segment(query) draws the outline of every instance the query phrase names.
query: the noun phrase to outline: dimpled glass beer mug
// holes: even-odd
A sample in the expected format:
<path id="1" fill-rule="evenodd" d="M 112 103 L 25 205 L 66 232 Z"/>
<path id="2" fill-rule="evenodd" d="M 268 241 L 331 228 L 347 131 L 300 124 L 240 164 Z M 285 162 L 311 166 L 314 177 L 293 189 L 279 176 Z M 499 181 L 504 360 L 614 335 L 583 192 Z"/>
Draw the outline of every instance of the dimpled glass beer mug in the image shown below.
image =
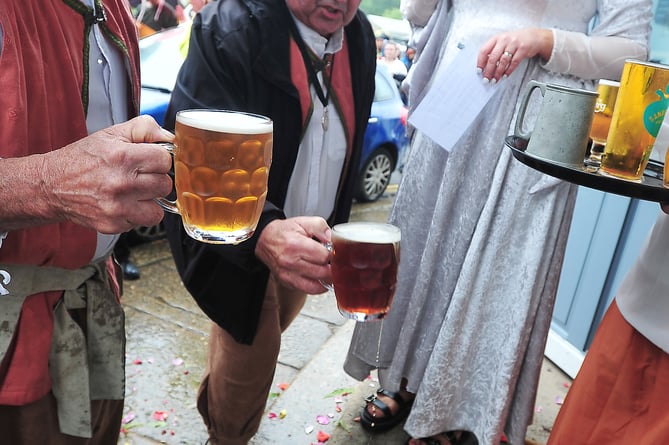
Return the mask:
<path id="1" fill-rule="evenodd" d="M 632 181 L 640 181 L 650 156 L 654 142 L 663 121 L 669 102 L 667 91 L 669 84 L 669 66 L 645 62 L 628 60 L 625 63 L 609 132 L 601 163 L 600 173 Z"/>
<path id="2" fill-rule="evenodd" d="M 339 310 L 345 317 L 359 321 L 377 320 L 383 318 L 390 309 L 396 287 L 400 250 L 400 228 L 389 224 L 370 222 L 354 222 L 335 225 L 332 229 L 332 240 L 328 247 L 331 251 L 330 265 L 333 283 L 324 285 L 334 292 Z"/>
<path id="3" fill-rule="evenodd" d="M 599 95 L 596 102 L 590 136 L 592 143 L 588 156 L 585 160 L 585 164 L 589 169 L 596 170 L 601 166 L 601 159 L 607 139 L 618 92 L 620 83 L 616 81 L 601 79 L 598 83 L 597 91 Z"/>
<path id="4" fill-rule="evenodd" d="M 174 158 L 176 201 L 158 198 L 158 203 L 167 211 L 181 215 L 184 228 L 188 235 L 197 240 L 217 244 L 237 244 L 251 237 L 255 230 L 266 199 L 268 178 L 272 155 L 273 133 L 273 123 L 269 118 L 249 113 L 220 110 L 184 110 L 177 113 L 176 118 L 174 147 L 172 151 Z"/>

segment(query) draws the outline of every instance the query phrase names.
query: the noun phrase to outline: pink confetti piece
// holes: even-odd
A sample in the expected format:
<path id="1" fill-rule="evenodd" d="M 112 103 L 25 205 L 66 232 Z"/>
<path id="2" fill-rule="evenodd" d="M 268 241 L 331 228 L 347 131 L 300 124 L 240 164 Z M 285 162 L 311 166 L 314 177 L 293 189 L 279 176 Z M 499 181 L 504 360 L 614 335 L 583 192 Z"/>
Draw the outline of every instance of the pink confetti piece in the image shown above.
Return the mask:
<path id="1" fill-rule="evenodd" d="M 280 383 L 276 386 L 282 391 L 284 391 L 290 386 L 289 383 Z"/>
<path id="2" fill-rule="evenodd" d="M 166 421 L 169 415 L 167 412 L 161 411 L 156 411 L 152 414 L 152 418 L 155 420 L 160 421 Z"/>
<path id="3" fill-rule="evenodd" d="M 570 387 L 570 383 L 566 382 L 564 384 L 563 382 L 563 387 L 568 388 Z"/>
<path id="4" fill-rule="evenodd" d="M 180 366 L 184 364 L 184 360 L 180 358 L 177 358 L 173 360 L 172 363 L 174 366 Z"/>
<path id="5" fill-rule="evenodd" d="M 535 412 L 540 413 L 541 413 L 543 409 L 542 408 L 541 406 L 537 406 L 535 409 Z"/>
<path id="6" fill-rule="evenodd" d="M 268 418 L 271 419 L 276 419 L 278 417 L 276 413 L 272 412 L 271 411 L 268 415 Z"/>
<path id="7" fill-rule="evenodd" d="M 330 423 L 330 419 L 327 416 L 323 415 L 318 415 L 316 418 L 317 422 L 322 425 L 327 425 Z"/>
<path id="8" fill-rule="evenodd" d="M 132 422 L 135 418 L 136 416 L 134 412 L 130 412 L 124 416 L 122 420 L 122 423 L 125 424 Z"/>
<path id="9" fill-rule="evenodd" d="M 133 364 L 137 365 L 141 365 L 143 363 L 141 359 L 135 359 L 134 361 L 133 359 Z"/>
<path id="10" fill-rule="evenodd" d="M 320 443 L 324 443 L 328 441 L 330 437 L 331 436 L 323 431 L 318 431 L 317 435 L 317 439 Z"/>

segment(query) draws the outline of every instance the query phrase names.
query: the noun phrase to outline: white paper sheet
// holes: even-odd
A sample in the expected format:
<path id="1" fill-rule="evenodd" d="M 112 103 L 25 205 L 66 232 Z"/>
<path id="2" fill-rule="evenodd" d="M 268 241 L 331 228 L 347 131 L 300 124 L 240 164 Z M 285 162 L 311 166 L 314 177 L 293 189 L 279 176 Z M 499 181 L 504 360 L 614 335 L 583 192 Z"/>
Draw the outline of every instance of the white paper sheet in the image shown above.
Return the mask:
<path id="1" fill-rule="evenodd" d="M 438 74 L 424 98 L 412 113 L 408 120 L 411 124 L 429 137 L 449 152 L 478 115 L 497 89 L 495 85 L 484 83 L 481 76 L 476 71 L 476 60 L 478 52 L 478 46 L 469 45 L 459 51 L 458 55 L 450 64 Z"/>

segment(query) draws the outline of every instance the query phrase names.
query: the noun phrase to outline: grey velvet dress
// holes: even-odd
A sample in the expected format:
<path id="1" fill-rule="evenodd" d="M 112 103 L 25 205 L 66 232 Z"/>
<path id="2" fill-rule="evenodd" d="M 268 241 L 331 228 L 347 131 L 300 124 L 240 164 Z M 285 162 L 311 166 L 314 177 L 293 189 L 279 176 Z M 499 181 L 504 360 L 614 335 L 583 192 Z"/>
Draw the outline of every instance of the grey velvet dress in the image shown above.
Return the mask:
<path id="1" fill-rule="evenodd" d="M 418 59 L 411 74 L 411 100 L 417 101 L 428 92 L 435 71 L 446 68 L 460 45 L 483 41 L 500 31 L 536 26 L 555 29 L 555 53 L 548 62 L 532 59 L 521 64 L 513 75 L 501 81 L 497 92 L 449 153 L 423 134 L 416 132 L 389 221 L 402 228 L 401 259 L 397 291 L 389 316 L 381 322 L 357 323 L 344 367 L 348 374 L 362 381 L 374 367 L 379 369 L 380 386 L 397 392 L 402 378 L 409 380 L 407 389 L 417 395 L 404 429 L 413 437 L 428 437 L 444 431 L 461 430 L 473 431 L 480 444 L 498 444 L 503 431 L 513 444 L 522 444 L 533 414 L 536 390 L 577 188 L 520 164 L 504 144 L 505 137 L 513 132 L 514 116 L 527 83 L 530 79 L 593 90 L 598 78 L 619 78 L 625 57 L 646 58 L 651 0 L 504 0 L 454 0 L 450 12 L 441 0 L 420 38 Z M 538 110 L 536 102 L 528 109 L 526 120 Z M 590 20 L 599 14 L 598 24 L 589 29 Z M 608 36 L 623 38 L 606 44 Z"/>

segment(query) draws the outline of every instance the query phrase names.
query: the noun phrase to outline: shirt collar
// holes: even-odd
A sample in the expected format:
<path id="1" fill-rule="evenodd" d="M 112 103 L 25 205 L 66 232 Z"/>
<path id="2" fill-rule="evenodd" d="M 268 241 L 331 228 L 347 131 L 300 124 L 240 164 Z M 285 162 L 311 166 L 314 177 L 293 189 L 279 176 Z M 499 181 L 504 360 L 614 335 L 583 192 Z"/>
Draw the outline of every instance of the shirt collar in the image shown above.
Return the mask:
<path id="1" fill-rule="evenodd" d="M 317 32 L 298 20 L 291 12 L 291 15 L 295 22 L 300 35 L 306 44 L 318 57 L 322 59 L 326 53 L 335 53 L 341 50 L 343 46 L 344 30 L 341 28 L 334 32 L 329 39 L 322 36 Z"/>

